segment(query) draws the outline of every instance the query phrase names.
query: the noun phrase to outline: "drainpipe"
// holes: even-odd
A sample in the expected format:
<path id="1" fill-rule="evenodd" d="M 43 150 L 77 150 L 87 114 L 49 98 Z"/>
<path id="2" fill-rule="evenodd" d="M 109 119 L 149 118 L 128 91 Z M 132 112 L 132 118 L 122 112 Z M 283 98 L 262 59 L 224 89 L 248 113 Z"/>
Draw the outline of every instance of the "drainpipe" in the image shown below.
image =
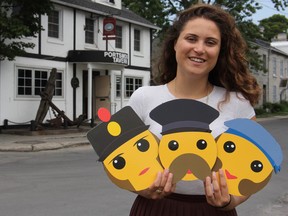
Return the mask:
<path id="1" fill-rule="evenodd" d="M 266 87 L 267 93 L 266 98 L 266 102 L 270 102 L 270 61 L 271 49 L 271 45 L 269 45 L 268 52 L 268 63 L 267 68 L 268 66 L 268 70 L 267 74 L 268 73 L 267 88 Z M 267 101 L 267 97 L 268 95 L 268 99 Z"/>
<path id="2" fill-rule="evenodd" d="M 95 123 L 94 122 L 94 117 L 92 115 L 92 66 L 89 64 L 87 65 L 88 69 L 88 91 L 87 89 L 88 94 L 88 98 L 87 111 L 88 109 L 87 114 L 87 119 L 91 119 L 91 124 Z"/>
<path id="3" fill-rule="evenodd" d="M 121 69 L 121 94 L 120 105 L 120 109 L 124 108 L 123 107 L 124 101 L 124 69 Z"/>

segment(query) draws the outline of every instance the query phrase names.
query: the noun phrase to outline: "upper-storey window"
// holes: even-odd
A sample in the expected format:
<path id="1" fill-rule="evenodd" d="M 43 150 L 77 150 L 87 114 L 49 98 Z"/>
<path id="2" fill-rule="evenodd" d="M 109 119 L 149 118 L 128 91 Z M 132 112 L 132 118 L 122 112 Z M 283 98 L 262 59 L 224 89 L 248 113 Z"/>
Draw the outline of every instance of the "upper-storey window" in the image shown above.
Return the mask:
<path id="1" fill-rule="evenodd" d="M 56 10 L 53 10 L 49 13 L 48 18 L 48 36 L 54 38 L 60 38 L 60 12 Z"/>
<path id="2" fill-rule="evenodd" d="M 277 75 L 277 62 L 275 57 L 274 56 L 272 62 L 273 60 L 273 76 L 276 77 Z"/>
<path id="3" fill-rule="evenodd" d="M 115 4 L 115 0 L 108 0 L 109 3 Z"/>
<path id="4" fill-rule="evenodd" d="M 116 37 L 115 44 L 116 48 L 122 49 L 123 47 L 122 40 L 123 36 L 122 31 L 122 26 L 116 25 Z"/>
<path id="5" fill-rule="evenodd" d="M 267 68 L 267 57 L 264 53 L 262 57 L 264 58 L 262 58 L 263 62 L 263 69 L 266 70 Z"/>
<path id="6" fill-rule="evenodd" d="M 94 20 L 92 19 L 86 18 L 85 21 L 85 43 L 92 44 L 94 44 Z"/>
<path id="7" fill-rule="evenodd" d="M 282 59 L 280 62 L 280 76 L 283 77 L 284 77 L 284 63 Z"/>
<path id="8" fill-rule="evenodd" d="M 140 52 L 141 50 L 141 45 L 140 47 L 141 43 L 141 37 L 140 32 L 141 34 L 140 30 L 136 29 L 134 29 L 134 51 L 136 51 Z"/>

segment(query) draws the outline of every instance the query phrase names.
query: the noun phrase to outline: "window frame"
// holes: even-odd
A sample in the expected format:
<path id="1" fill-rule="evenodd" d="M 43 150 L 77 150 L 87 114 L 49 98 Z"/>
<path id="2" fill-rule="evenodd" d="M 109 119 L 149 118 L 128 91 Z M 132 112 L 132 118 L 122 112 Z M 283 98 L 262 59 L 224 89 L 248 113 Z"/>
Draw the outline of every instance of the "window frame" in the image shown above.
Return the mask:
<path id="1" fill-rule="evenodd" d="M 55 9 L 51 11 L 51 13 L 53 12 L 57 12 L 58 14 L 58 22 L 57 24 L 55 23 L 50 23 L 50 25 L 57 25 L 58 29 L 57 27 L 58 35 L 57 37 L 56 37 L 49 35 L 50 30 L 49 23 L 49 15 L 48 13 L 47 20 L 47 36 L 49 40 L 58 40 L 62 41 L 63 39 L 63 11 L 59 9 Z"/>
<path id="2" fill-rule="evenodd" d="M 124 79 L 124 98 L 130 98 L 134 91 L 138 89 L 138 88 L 143 86 L 143 77 L 137 77 L 129 76 L 125 76 Z M 122 84 L 121 80 L 121 76 L 119 76 L 117 75 L 115 79 L 115 94 L 116 98 L 120 98 L 121 96 L 121 84 Z M 133 89 L 127 89 L 127 79 L 133 80 L 132 86 L 130 83 L 129 85 L 133 87 L 131 88 Z M 136 81 L 140 82 L 142 83 L 137 83 Z"/>
<path id="3" fill-rule="evenodd" d="M 85 33 L 85 44 L 95 44 L 95 20 L 87 17 L 85 19 L 85 29 L 84 27 Z M 87 39 L 88 34 L 92 34 L 90 35 L 89 39 L 91 39 L 91 35 L 92 35 L 92 42 L 89 42 Z M 93 23 L 90 23 L 90 25 L 86 22 L 88 21 Z"/>
<path id="4" fill-rule="evenodd" d="M 16 77 L 16 91 L 15 89 L 16 98 L 39 98 L 40 96 L 40 92 L 43 91 L 49 78 L 51 71 L 51 69 L 39 68 L 35 68 L 20 66 L 16 66 L 15 72 L 16 74 L 15 79 Z M 56 75 L 55 86 L 53 97 L 58 98 L 64 98 L 64 71 L 60 70 L 58 70 Z M 28 78 L 30 79 L 25 79 L 26 76 L 20 76 L 19 72 L 20 70 L 25 71 L 30 71 L 31 75 Z M 22 88 L 23 92 L 23 94 L 20 93 L 21 89 L 19 88 Z M 30 88 L 30 92 L 26 93 L 26 88 L 28 92 L 29 90 Z M 46 73 L 46 76 L 42 75 Z"/>
<path id="5" fill-rule="evenodd" d="M 137 52 L 141 52 L 141 30 L 136 28 L 134 28 L 134 39 L 133 37 L 134 41 L 134 46 L 133 50 Z M 137 35 L 136 33 L 137 31 Z M 139 39 L 138 37 L 139 35 Z"/>
<path id="6" fill-rule="evenodd" d="M 116 35 L 115 44 L 115 48 L 119 49 L 123 49 L 123 26 L 119 25 L 116 25 Z M 119 27 L 121 30 L 121 35 L 119 32 Z M 116 45 L 120 45 L 119 47 Z"/>

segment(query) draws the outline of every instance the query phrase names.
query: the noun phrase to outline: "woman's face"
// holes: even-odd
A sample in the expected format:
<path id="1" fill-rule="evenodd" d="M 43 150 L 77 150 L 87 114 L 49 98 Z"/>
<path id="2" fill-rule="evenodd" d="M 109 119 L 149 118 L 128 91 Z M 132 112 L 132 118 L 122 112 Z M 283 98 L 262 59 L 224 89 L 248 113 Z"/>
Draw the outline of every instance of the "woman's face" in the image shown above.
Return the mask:
<path id="1" fill-rule="evenodd" d="M 177 69 L 177 75 L 183 74 L 203 75 L 208 76 L 209 73 L 214 67 L 216 65 L 219 54 L 221 45 L 221 36 L 220 31 L 216 24 L 212 21 L 207 19 L 201 18 L 196 18 L 187 22 L 179 36 L 174 46 L 174 49 L 176 53 Z"/>

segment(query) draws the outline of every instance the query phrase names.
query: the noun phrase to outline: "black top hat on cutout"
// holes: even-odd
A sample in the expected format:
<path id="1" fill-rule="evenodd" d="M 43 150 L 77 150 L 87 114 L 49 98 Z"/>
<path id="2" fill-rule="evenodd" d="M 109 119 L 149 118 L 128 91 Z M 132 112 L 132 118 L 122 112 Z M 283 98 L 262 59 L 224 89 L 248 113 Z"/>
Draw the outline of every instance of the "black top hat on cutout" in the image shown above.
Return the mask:
<path id="1" fill-rule="evenodd" d="M 211 132 L 209 127 L 210 123 L 214 121 L 219 115 L 219 112 L 215 109 L 204 103 L 195 100 L 189 99 L 175 99 L 177 100 L 172 100 L 164 103 L 158 106 L 151 111 L 150 114 L 151 119 L 162 125 L 162 133 L 160 134 L 165 134 L 178 132 L 189 131 L 196 131 Z"/>
<path id="2" fill-rule="evenodd" d="M 123 144 L 135 136 L 139 134 L 148 129 L 149 126 L 145 125 L 138 116 L 135 112 L 130 106 L 126 106 L 114 114 L 108 122 L 103 122 L 98 125 L 92 129 L 87 133 L 87 137 L 89 141 L 92 145 L 96 153 L 99 157 L 98 161 L 103 161 L 111 153 Z"/>

